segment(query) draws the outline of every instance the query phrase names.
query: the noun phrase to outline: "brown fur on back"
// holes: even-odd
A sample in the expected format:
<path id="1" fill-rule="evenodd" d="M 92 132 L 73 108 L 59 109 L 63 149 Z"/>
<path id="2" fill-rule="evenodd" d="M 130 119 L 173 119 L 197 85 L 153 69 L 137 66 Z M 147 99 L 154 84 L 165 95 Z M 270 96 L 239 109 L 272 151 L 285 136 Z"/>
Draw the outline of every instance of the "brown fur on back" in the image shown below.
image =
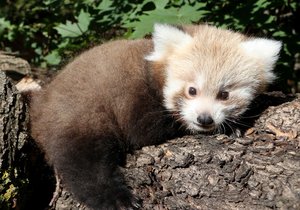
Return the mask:
<path id="1" fill-rule="evenodd" d="M 116 41 L 95 47 L 80 55 L 73 61 L 44 89 L 33 96 L 30 108 L 32 136 L 41 146 L 45 152 L 50 164 L 54 165 L 67 187 L 82 202 L 94 209 L 117 209 L 121 206 L 129 207 L 137 203 L 123 183 L 121 176 L 116 168 L 117 164 L 122 163 L 124 154 L 128 149 L 161 142 L 176 135 L 178 129 L 173 126 L 173 121 L 162 105 L 162 94 L 157 88 L 160 84 L 153 80 L 152 75 L 159 76 L 160 67 L 155 70 L 159 72 L 150 71 L 150 64 L 143 58 L 152 48 L 151 40 L 139 40 L 137 41 Z"/>

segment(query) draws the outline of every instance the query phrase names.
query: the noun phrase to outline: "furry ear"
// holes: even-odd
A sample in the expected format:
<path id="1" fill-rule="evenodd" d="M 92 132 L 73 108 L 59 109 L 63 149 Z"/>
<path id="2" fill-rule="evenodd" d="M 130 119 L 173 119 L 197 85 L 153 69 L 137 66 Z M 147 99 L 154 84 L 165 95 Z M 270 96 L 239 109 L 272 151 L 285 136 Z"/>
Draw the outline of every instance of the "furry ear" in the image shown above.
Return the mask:
<path id="1" fill-rule="evenodd" d="M 272 39 L 257 38 L 253 38 L 255 39 L 250 39 L 246 41 L 243 41 L 240 45 L 243 51 L 248 55 L 259 60 L 263 65 L 264 70 L 265 72 L 266 80 L 270 82 L 274 80 L 276 78 L 275 77 L 272 71 L 271 71 L 278 58 L 280 50 L 282 45 L 280 41 L 270 40 Z"/>
<path id="2" fill-rule="evenodd" d="M 185 45 L 191 42 L 192 38 L 191 36 L 178 28 L 175 27 L 170 25 L 164 24 L 156 24 L 154 25 L 153 40 L 154 46 L 154 50 L 150 55 L 146 56 L 146 60 L 152 61 L 156 61 L 160 60 L 169 52 L 175 49 Z"/>

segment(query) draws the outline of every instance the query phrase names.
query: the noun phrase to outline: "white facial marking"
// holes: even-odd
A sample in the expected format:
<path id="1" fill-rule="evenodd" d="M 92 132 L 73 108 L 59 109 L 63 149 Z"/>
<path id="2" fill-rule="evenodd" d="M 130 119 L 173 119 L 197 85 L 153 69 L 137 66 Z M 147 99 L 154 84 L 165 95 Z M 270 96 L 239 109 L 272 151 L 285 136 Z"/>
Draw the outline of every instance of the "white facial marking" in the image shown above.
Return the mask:
<path id="1" fill-rule="evenodd" d="M 245 88 L 239 88 L 234 90 L 230 92 L 231 97 L 242 98 L 242 99 L 249 100 L 253 98 L 254 90 L 252 88 L 248 87 L 243 87 Z"/>
<path id="2" fill-rule="evenodd" d="M 188 126 L 190 129 L 195 130 L 201 131 L 205 131 L 209 130 L 206 128 L 202 128 L 199 124 L 197 120 L 198 116 L 202 114 L 206 113 L 210 115 L 213 119 L 215 122 L 215 114 L 219 115 L 220 114 L 213 109 L 217 107 L 216 106 L 212 106 L 213 101 L 211 98 L 201 97 L 197 97 L 197 98 L 189 100 L 185 100 L 184 106 L 182 107 L 181 114 L 182 115 L 185 122 Z"/>
<path id="3" fill-rule="evenodd" d="M 221 124 L 228 118 L 227 114 L 230 113 L 237 108 L 239 112 L 235 112 L 238 114 L 242 114 L 245 111 L 247 107 L 240 107 L 241 105 L 233 103 L 226 104 L 212 96 L 200 96 L 192 100 L 185 99 L 182 107 L 181 112 L 182 117 L 187 125 L 188 129 L 196 131 L 208 131 L 216 128 Z M 245 102 L 251 101 L 253 98 L 253 90 L 249 87 L 243 87 L 229 91 L 229 97 L 234 100 L 234 99 L 245 100 Z M 205 128 L 200 126 L 197 119 L 201 114 L 208 114 L 212 117 L 215 126 L 210 128 Z"/>
<path id="4" fill-rule="evenodd" d="M 175 105 L 173 101 L 173 97 L 181 91 L 183 86 L 184 86 L 184 81 L 176 79 L 172 79 L 168 78 L 166 82 L 166 86 L 165 86 L 163 91 L 164 97 L 164 99 L 165 107 L 170 110 L 174 110 L 175 109 Z"/>

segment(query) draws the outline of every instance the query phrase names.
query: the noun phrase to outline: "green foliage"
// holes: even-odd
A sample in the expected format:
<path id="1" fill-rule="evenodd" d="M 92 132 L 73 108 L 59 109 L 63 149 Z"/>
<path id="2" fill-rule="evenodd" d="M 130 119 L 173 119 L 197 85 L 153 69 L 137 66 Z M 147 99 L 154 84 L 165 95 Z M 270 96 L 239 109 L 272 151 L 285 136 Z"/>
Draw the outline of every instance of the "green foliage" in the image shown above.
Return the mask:
<path id="1" fill-rule="evenodd" d="M 173 5 L 167 6 L 168 1 L 145 1 L 143 6 L 148 3 L 153 3 L 153 10 L 146 11 L 139 15 L 139 13 L 132 13 L 131 17 L 125 20 L 123 26 L 127 28 L 127 29 L 131 29 L 128 34 L 128 38 L 140 38 L 151 32 L 153 28 L 154 23 L 159 22 L 173 24 L 190 24 L 199 21 L 207 11 L 201 9 L 201 5 L 196 5 L 184 4 L 180 7 Z M 133 17 L 140 17 L 137 19 Z M 140 12 L 142 11 L 137 11 Z"/>
<path id="2" fill-rule="evenodd" d="M 89 25 L 92 19 L 90 14 L 81 10 L 79 15 L 74 19 L 78 20 L 74 23 L 68 20 L 67 19 L 66 24 L 59 24 L 58 26 L 54 27 L 61 36 L 66 38 L 67 37 L 76 37 L 81 36 L 85 33 L 87 32 Z"/>
<path id="3" fill-rule="evenodd" d="M 256 35 L 274 38 L 283 42 L 283 49 L 278 67 L 279 76 L 285 85 L 288 80 L 299 82 L 299 76 L 293 69 L 295 62 L 295 54 L 299 53 L 300 45 L 299 27 L 297 23 L 300 11 L 300 5 L 298 0 L 276 0 L 272 1 L 264 0 L 235 1 L 223 0 L 218 1 L 208 0 L 95 0 L 64 0 L 24 1 L 19 0 L 15 1 L 0 2 L 0 48 L 19 52 L 21 56 L 37 66 L 48 67 L 55 67 L 67 58 L 80 51 L 96 44 L 115 37 L 140 38 L 151 33 L 154 22 L 159 22 L 175 24 L 184 24 L 204 22 L 222 27 L 244 32 L 250 35 Z"/>
<path id="4" fill-rule="evenodd" d="M 12 171 L 13 170 L 9 170 L 1 172 L 0 183 L 0 208 L 4 210 L 7 210 L 15 208 L 16 202 L 18 198 L 19 193 L 20 193 L 22 188 L 28 184 L 28 180 L 23 180 L 18 177 L 18 173 L 16 170 Z"/>

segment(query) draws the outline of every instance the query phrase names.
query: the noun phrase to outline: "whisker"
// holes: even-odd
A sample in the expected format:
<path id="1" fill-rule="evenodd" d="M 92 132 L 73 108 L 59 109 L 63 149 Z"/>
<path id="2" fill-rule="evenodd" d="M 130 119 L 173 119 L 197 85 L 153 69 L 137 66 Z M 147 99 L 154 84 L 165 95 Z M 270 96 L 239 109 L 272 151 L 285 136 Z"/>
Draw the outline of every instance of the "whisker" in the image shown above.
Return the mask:
<path id="1" fill-rule="evenodd" d="M 250 128 L 251 126 L 236 120 L 227 118 L 226 121 L 228 121 L 235 124 L 240 125 L 245 127 Z"/>
<path id="2" fill-rule="evenodd" d="M 227 118 L 224 122 L 224 124 L 225 124 L 231 129 L 232 133 L 234 133 L 234 129 L 231 124 L 226 121 L 228 120 Z M 229 120 L 229 122 L 233 122 L 231 121 Z M 226 128 L 225 131 L 226 133 Z"/>
<path id="3" fill-rule="evenodd" d="M 220 124 L 213 132 L 213 135 L 222 133 L 222 129 Z"/>
<path id="4" fill-rule="evenodd" d="M 226 131 L 226 129 L 224 123 L 221 123 L 220 128 L 221 128 L 221 132 L 219 133 L 225 133 Z"/>
<path id="5" fill-rule="evenodd" d="M 240 116 L 241 119 L 248 119 L 255 118 L 261 116 L 261 114 L 256 114 L 258 115 L 251 115 L 247 116 L 249 115 L 245 116 Z"/>

